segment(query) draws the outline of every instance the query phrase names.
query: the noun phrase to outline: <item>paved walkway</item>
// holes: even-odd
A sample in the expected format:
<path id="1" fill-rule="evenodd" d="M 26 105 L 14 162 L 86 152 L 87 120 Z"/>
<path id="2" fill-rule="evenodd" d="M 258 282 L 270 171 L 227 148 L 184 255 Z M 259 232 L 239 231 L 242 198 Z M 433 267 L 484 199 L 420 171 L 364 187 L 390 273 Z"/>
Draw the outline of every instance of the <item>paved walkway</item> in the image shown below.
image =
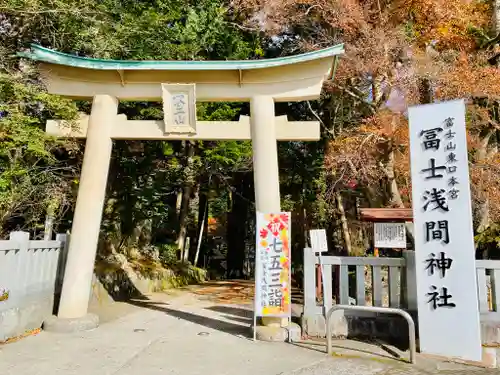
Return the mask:
<path id="1" fill-rule="evenodd" d="M 324 348 L 318 345 L 254 342 L 248 338 L 251 313 L 245 303 L 231 305 L 215 303 L 209 298 L 201 298 L 199 293 L 186 292 L 173 296 L 158 295 L 135 301 L 133 305 L 115 305 L 116 314 L 108 312 L 106 322 L 94 331 L 70 334 L 42 333 L 11 344 L 0 346 L 0 374 L 17 375 L 149 375 L 163 374 L 188 375 L 255 375 L 272 375 L 283 374 L 310 375 L 347 374 L 351 375 L 462 374 L 499 374 L 498 370 L 488 370 L 419 358 L 416 366 L 405 364 L 380 347 L 349 341 L 339 341 L 335 343 L 335 356 L 331 359 L 324 354 Z"/>

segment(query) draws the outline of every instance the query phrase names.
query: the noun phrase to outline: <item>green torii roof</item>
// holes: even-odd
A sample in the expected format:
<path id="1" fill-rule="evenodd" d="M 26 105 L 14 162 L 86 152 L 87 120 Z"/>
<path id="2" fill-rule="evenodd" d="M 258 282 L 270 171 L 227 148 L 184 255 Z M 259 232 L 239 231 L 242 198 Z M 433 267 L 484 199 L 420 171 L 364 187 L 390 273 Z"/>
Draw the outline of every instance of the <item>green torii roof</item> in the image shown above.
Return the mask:
<path id="1" fill-rule="evenodd" d="M 196 70 L 244 70 L 268 68 L 310 61 L 343 54 L 344 50 L 343 43 L 324 49 L 297 55 L 270 59 L 253 60 L 215 61 L 183 61 L 147 60 L 143 61 L 135 60 L 122 60 L 100 59 L 82 57 L 64 53 L 45 48 L 32 43 L 30 50 L 25 52 L 17 52 L 18 56 L 37 61 L 80 68 L 103 70 Z"/>

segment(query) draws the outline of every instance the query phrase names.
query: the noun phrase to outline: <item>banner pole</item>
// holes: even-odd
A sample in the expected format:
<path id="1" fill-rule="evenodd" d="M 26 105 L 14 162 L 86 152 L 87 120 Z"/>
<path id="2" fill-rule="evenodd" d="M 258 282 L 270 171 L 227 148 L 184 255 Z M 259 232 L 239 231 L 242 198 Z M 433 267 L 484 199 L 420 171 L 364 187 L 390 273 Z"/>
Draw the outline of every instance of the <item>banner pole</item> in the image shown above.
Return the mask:
<path id="1" fill-rule="evenodd" d="M 254 310 L 253 325 L 253 340 L 255 343 L 256 339 L 256 331 L 257 317 L 255 313 L 255 312 Z"/>
<path id="2" fill-rule="evenodd" d="M 257 313 L 258 309 L 257 302 L 257 293 L 259 293 L 258 288 L 259 283 L 258 278 L 260 277 L 259 266 L 260 262 L 259 253 L 259 212 L 256 212 L 256 243 L 254 261 L 254 276 L 255 280 L 254 285 L 254 298 L 253 303 L 254 307 L 253 312 L 253 341 L 256 342 L 256 335 Z"/>

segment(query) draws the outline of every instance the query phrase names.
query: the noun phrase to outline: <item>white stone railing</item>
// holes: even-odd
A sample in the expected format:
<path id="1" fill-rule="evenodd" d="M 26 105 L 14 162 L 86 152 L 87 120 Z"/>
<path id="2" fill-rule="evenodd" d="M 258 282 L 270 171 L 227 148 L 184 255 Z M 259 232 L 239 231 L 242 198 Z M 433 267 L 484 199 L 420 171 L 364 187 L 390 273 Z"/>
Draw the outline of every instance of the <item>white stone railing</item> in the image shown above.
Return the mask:
<path id="1" fill-rule="evenodd" d="M 26 330 L 39 328 L 44 319 L 53 313 L 56 284 L 61 284 L 63 276 L 64 264 L 64 257 L 60 255 L 65 246 L 66 235 L 57 235 L 55 241 L 33 241 L 29 239 L 29 234 L 24 232 L 12 232 L 9 240 L 0 241 L 0 323 L 0 341 L 21 334 Z"/>
<path id="2" fill-rule="evenodd" d="M 317 277 L 316 266 L 320 264 L 319 256 L 313 254 L 312 249 L 304 249 L 304 315 L 318 315 L 329 309 L 335 304 L 368 305 L 379 307 L 392 307 L 416 310 L 416 285 L 414 251 L 403 251 L 403 258 L 369 257 L 350 257 L 322 256 L 323 272 L 324 281 L 323 300 L 318 302 L 316 298 L 316 291 Z M 478 285 L 478 302 L 482 319 L 500 320 L 500 261 L 486 260 L 477 260 L 476 264 Z M 333 274 L 333 266 L 337 270 L 335 280 Z"/>
<path id="3" fill-rule="evenodd" d="M 483 319 L 487 319 L 491 318 L 495 320 L 500 320 L 500 260 L 476 260 L 476 267 L 478 286 L 479 307 Z"/>

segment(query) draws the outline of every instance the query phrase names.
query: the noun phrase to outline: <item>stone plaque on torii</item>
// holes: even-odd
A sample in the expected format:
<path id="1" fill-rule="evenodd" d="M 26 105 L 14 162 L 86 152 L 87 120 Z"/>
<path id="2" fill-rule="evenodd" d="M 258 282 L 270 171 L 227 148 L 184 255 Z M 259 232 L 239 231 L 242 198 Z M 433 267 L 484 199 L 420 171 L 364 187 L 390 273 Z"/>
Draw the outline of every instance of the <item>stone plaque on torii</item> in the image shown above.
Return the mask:
<path id="1" fill-rule="evenodd" d="M 299 55 L 272 59 L 235 61 L 121 61 L 86 58 L 65 54 L 32 44 L 30 50 L 18 55 L 38 62 L 40 71 L 48 92 L 76 99 L 93 99 L 91 115 L 82 115 L 74 128 L 60 120 L 48 120 L 46 130 L 50 135 L 86 138 L 86 145 L 58 315 L 61 320 L 82 319 L 89 316 L 87 311 L 111 154 L 113 140 L 252 140 L 256 210 L 265 213 L 280 212 L 280 201 L 277 147 L 277 140 L 312 141 L 320 139 L 320 130 L 318 121 L 289 122 L 286 116 L 275 116 L 274 102 L 292 102 L 318 99 L 325 79 L 332 79 L 338 56 L 344 52 L 342 45 Z M 211 102 L 215 101 L 250 102 L 250 116 L 240 116 L 239 121 L 196 121 L 196 102 Z M 163 121 L 128 120 L 124 115 L 118 115 L 118 101 L 163 101 L 164 117 Z M 98 324 L 93 319 L 87 319 L 87 325 Z"/>

